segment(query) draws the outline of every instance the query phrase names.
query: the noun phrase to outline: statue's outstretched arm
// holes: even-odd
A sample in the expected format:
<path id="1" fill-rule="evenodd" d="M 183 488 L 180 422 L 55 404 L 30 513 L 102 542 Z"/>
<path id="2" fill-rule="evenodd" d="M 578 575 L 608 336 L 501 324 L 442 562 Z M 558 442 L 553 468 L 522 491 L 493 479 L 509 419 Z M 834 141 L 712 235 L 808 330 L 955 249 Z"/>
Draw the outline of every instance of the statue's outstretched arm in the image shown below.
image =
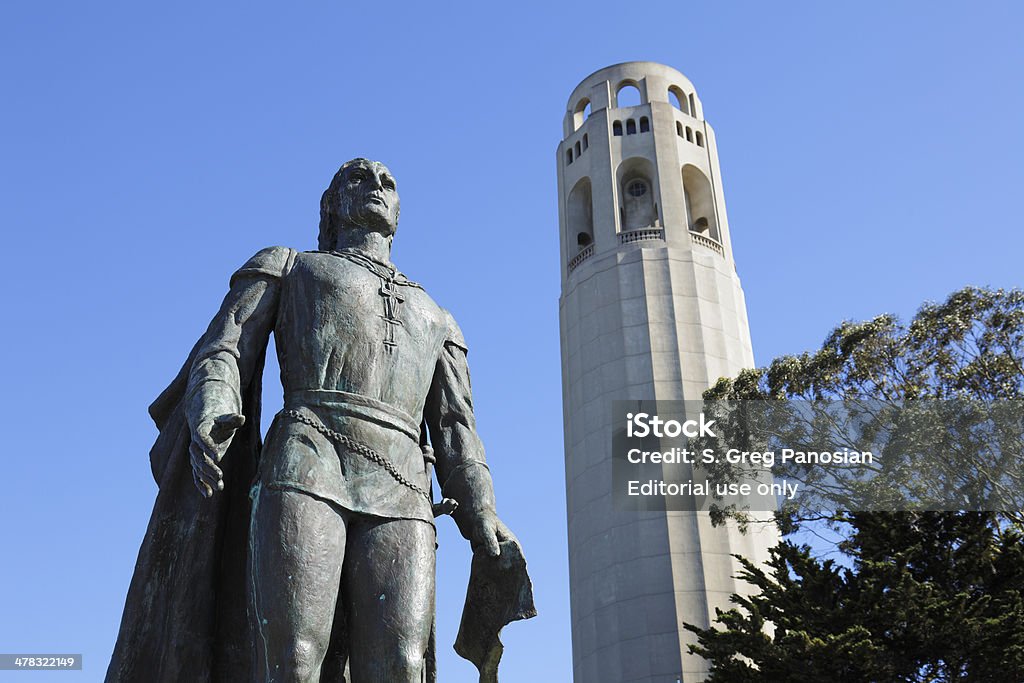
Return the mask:
<path id="1" fill-rule="evenodd" d="M 500 554 L 499 543 L 510 534 L 497 517 L 493 487 L 482 444 L 477 433 L 472 401 L 465 343 L 455 324 L 451 321 L 452 330 L 439 358 L 424 413 L 432 444 L 437 459 L 436 470 L 443 497 L 455 499 L 459 505 L 452 514 L 463 536 L 472 543 L 474 550 L 481 550 L 492 556 Z"/>
<path id="2" fill-rule="evenodd" d="M 196 485 L 206 498 L 223 489 L 223 474 L 218 464 L 227 451 L 234 433 L 245 421 L 242 411 L 242 389 L 249 383 L 259 359 L 263 357 L 277 314 L 281 278 L 290 266 L 295 252 L 282 247 L 272 247 L 260 251 L 232 276 L 230 289 L 218 312 L 211 322 L 198 350 L 190 372 L 186 394 L 186 415 L 192 436 L 190 452 Z"/>

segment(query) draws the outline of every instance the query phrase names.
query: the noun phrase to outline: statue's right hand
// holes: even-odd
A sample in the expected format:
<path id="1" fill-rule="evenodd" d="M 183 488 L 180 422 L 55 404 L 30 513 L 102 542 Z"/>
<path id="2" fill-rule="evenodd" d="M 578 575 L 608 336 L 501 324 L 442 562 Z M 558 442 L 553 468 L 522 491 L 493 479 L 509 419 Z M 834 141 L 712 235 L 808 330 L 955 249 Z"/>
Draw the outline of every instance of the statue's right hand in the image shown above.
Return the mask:
<path id="1" fill-rule="evenodd" d="M 193 473 L 194 483 L 204 497 L 209 498 L 217 491 L 224 489 L 223 472 L 218 465 L 227 451 L 236 430 L 245 424 L 245 416 L 238 414 L 229 414 L 206 419 L 200 422 L 192 431 L 192 441 L 190 445 L 190 457 Z"/>

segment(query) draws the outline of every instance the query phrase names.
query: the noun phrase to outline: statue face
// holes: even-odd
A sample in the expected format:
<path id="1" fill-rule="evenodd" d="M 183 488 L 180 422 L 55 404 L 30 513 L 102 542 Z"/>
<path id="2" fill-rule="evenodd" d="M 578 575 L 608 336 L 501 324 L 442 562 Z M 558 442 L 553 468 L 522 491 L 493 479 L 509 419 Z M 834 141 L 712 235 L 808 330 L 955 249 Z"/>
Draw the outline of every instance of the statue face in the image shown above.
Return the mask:
<path id="1" fill-rule="evenodd" d="M 399 199 L 395 180 L 386 166 L 378 162 L 361 160 L 346 168 L 341 184 L 338 189 L 338 200 L 337 215 L 343 222 L 358 225 L 370 230 L 380 232 L 387 236 L 393 235 L 397 227 L 399 211 Z"/>

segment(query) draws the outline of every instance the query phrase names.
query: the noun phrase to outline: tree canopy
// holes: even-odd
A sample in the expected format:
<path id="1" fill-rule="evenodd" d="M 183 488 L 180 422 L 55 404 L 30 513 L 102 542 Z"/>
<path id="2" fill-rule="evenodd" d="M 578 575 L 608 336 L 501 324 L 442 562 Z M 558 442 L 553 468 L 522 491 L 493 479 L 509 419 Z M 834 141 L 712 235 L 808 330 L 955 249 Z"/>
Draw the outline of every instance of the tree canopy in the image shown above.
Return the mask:
<path id="1" fill-rule="evenodd" d="M 881 315 L 867 322 L 843 322 L 828 336 L 819 352 L 777 358 L 768 367 L 743 371 L 735 378 L 724 378 L 705 393 L 705 399 L 804 399 L 808 400 L 868 398 L 889 400 L 966 398 L 992 400 L 1024 398 L 1024 292 L 967 287 L 952 294 L 944 303 L 926 303 L 907 326 L 891 315 Z"/>
<path id="2" fill-rule="evenodd" d="M 783 505 L 777 518 L 785 532 L 808 519 L 844 522 L 847 510 L 988 510 L 1021 527 L 1024 522 L 1024 333 L 1024 292 L 967 288 L 952 294 L 943 304 L 925 304 L 908 325 L 887 314 L 862 323 L 846 322 L 835 329 L 817 352 L 777 358 L 768 367 L 743 371 L 736 378 L 723 378 L 704 394 L 706 410 L 715 414 L 731 445 L 763 450 L 768 441 L 790 445 L 821 443 L 854 449 L 875 443 L 877 462 L 857 469 L 822 468 L 793 461 L 774 464 L 774 477 L 800 481 L 807 495 L 796 503 Z M 734 480 L 752 476 L 753 467 L 721 461 L 708 468 L 716 480 Z M 728 515 L 747 522 L 743 509 L 713 509 L 717 521 Z"/>
<path id="3" fill-rule="evenodd" d="M 848 681 L 1024 681 L 1024 542 L 1020 509 L 934 512 L 906 511 L 854 512 L 836 509 L 824 518 L 844 536 L 837 559 L 819 559 L 810 547 L 785 540 L 771 551 L 768 566 L 757 566 L 742 558 L 742 578 L 754 587 L 750 597 L 733 596 L 734 609 L 718 613 L 717 623 L 707 630 L 688 625 L 700 642 L 691 649 L 711 661 L 711 682 Z M 907 326 L 887 315 L 863 323 L 843 323 L 829 335 L 820 351 L 777 359 L 766 367 L 721 380 L 705 394 L 705 400 L 789 400 L 900 403 L 925 400 L 944 401 L 1011 402 L 1024 399 L 1024 296 L 1023 292 L 969 288 L 953 293 L 943 304 L 925 304 Z M 779 516 L 780 528 L 789 533 L 809 520 L 791 509 Z M 974 432 L 958 432 L 946 423 L 938 425 L 958 438 L 973 438 Z M 1021 459 L 1014 443 L 1002 455 Z M 1018 407 L 1015 420 L 1024 417 Z M 980 444 L 968 441 L 968 450 Z"/>

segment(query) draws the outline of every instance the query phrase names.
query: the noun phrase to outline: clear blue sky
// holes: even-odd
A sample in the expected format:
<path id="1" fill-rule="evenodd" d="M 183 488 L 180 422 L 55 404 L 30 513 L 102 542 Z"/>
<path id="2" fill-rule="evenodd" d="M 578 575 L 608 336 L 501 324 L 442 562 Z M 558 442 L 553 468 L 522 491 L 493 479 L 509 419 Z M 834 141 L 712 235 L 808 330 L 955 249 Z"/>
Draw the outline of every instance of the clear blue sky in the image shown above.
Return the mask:
<path id="1" fill-rule="evenodd" d="M 496 8 L 488 3 L 210 3 L 10 2 L 0 8 L 2 226 L 8 254 L 0 271 L 5 303 L 2 410 L 4 483 L 0 511 L 0 651 L 85 652 L 84 672 L 31 675 L 33 681 L 99 681 L 104 671 L 155 492 L 146 457 L 155 433 L 145 409 L 174 373 L 221 300 L 230 272 L 259 248 L 273 244 L 314 248 L 319 195 L 340 163 L 356 155 L 381 159 L 396 173 L 404 209 L 393 258 L 458 318 L 468 339 L 480 428 L 495 475 L 500 513 L 525 542 L 541 617 L 506 629 L 505 681 L 569 681 L 570 658 L 557 304 L 559 285 L 555 158 L 566 97 L 586 74 L 617 61 L 654 60 L 679 68 L 695 83 L 718 138 L 732 237 L 758 361 L 816 347 L 837 322 L 888 312 L 910 316 L 920 303 L 966 285 L 1021 286 L 1024 74 L 1020 3 L 688 3 L 525 3 Z M 447 523 L 441 535 L 439 644 L 442 681 L 473 682 L 472 668 L 451 653 L 469 564 L 469 550 Z M 0 672 L 0 681 L 28 678 Z"/>

